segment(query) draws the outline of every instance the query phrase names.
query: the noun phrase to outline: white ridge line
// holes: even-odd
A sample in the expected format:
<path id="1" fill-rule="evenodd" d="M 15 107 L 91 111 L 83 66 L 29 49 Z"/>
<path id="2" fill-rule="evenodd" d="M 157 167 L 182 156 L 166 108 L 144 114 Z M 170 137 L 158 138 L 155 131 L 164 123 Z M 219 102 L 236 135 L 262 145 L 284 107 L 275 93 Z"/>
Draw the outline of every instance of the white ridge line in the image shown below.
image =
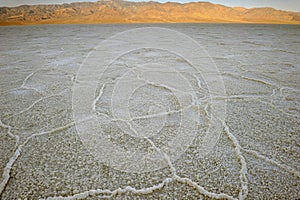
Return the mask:
<path id="1" fill-rule="evenodd" d="M 170 169 L 173 174 L 173 178 L 177 181 L 188 185 L 194 188 L 200 193 L 206 196 L 217 199 L 227 199 L 231 200 L 235 199 L 235 198 L 226 194 L 222 193 L 219 194 L 207 191 L 205 188 L 199 185 L 195 182 L 188 178 L 183 178 L 177 175 L 175 167 L 173 166 L 170 159 L 168 155 L 164 153 L 157 147 L 156 146 L 149 138 L 146 138 L 149 143 L 165 158 L 168 164 Z"/>
<path id="2" fill-rule="evenodd" d="M 36 73 L 40 71 L 48 70 L 46 69 L 39 69 L 35 71 L 26 76 L 22 83 L 22 85 L 18 88 L 16 89 L 23 89 L 21 88 L 25 89 L 29 89 L 34 90 L 38 93 L 40 93 L 40 91 L 39 91 L 35 88 L 31 88 L 26 86 L 26 83 L 28 80 L 30 78 Z"/>
<path id="3" fill-rule="evenodd" d="M 147 188 L 137 189 L 130 186 L 126 186 L 124 189 L 120 188 L 119 188 L 115 190 L 102 189 L 90 190 L 75 194 L 71 196 L 63 197 L 64 196 L 51 197 L 45 198 L 48 200 L 68 200 L 83 199 L 92 196 L 103 194 L 110 194 L 109 196 L 105 196 L 106 198 L 110 198 L 116 195 L 131 192 L 135 194 L 150 194 L 154 192 L 154 191 L 162 188 L 167 184 L 176 181 L 186 184 L 194 188 L 200 193 L 209 197 L 217 199 L 223 199 L 236 200 L 233 197 L 223 193 L 219 194 L 214 193 L 206 190 L 201 186 L 189 179 L 180 177 L 176 174 L 176 170 L 172 164 L 169 157 L 158 148 L 155 145 L 150 139 L 146 138 L 145 138 L 158 152 L 164 156 L 173 175 L 173 178 L 167 178 L 160 183 L 156 185 Z"/>
<path id="4" fill-rule="evenodd" d="M 31 78 L 35 73 L 42 71 L 50 71 L 57 70 L 65 73 L 67 72 L 61 69 L 57 68 L 58 65 L 57 65 L 53 67 L 44 68 L 36 70 L 25 77 L 24 81 L 23 79 L 22 85 L 18 88 L 31 89 L 32 89 L 38 92 L 39 93 L 41 92 L 39 91 L 35 88 L 31 88 L 26 86 L 26 83 L 30 77 Z"/>
<path id="5" fill-rule="evenodd" d="M 103 94 L 104 90 L 104 88 L 105 88 L 107 84 L 112 83 L 122 78 L 124 75 L 120 76 L 122 77 L 118 77 L 114 80 L 108 81 L 103 83 L 102 87 L 100 89 L 98 96 L 94 99 L 93 103 L 92 108 L 95 113 L 96 110 L 96 105 L 98 101 L 99 101 Z"/>
<path id="6" fill-rule="evenodd" d="M 188 109 L 192 108 L 193 107 L 197 107 L 194 105 L 189 105 L 184 107 L 183 107 L 177 110 L 171 110 L 166 112 L 162 112 L 153 114 L 138 116 L 139 117 L 133 117 L 129 120 L 127 121 L 130 121 L 142 119 L 146 119 L 153 118 L 157 117 L 164 116 L 172 114 L 179 113 Z"/>
<path id="7" fill-rule="evenodd" d="M 153 118 L 157 117 L 164 116 L 171 114 L 179 113 L 188 109 L 192 108 L 193 107 L 197 107 L 194 105 L 188 105 L 190 106 L 186 106 L 177 110 L 171 110 L 167 112 L 161 112 L 153 114 L 148 115 L 144 115 L 136 117 L 132 117 L 129 119 L 115 118 L 111 117 L 107 114 L 103 113 L 98 113 L 96 114 L 101 115 L 108 118 L 113 121 L 130 122 L 134 120 L 145 119 Z"/>
<path id="8" fill-rule="evenodd" d="M 300 117 L 300 115 L 295 114 L 291 113 L 288 112 L 282 109 L 278 106 L 277 105 L 272 103 L 273 102 L 268 102 L 265 98 L 269 96 L 267 95 L 257 96 L 253 95 L 255 96 L 234 95 L 230 95 L 232 96 L 223 96 L 225 97 L 220 96 L 216 96 L 212 97 L 212 100 L 219 101 L 226 100 L 230 101 L 234 100 L 247 101 L 254 101 L 254 100 L 264 104 L 266 104 L 273 108 L 274 109 L 281 112 L 282 113 L 291 117 L 298 118 Z"/>
<path id="9" fill-rule="evenodd" d="M 300 172 L 289 166 L 288 165 L 279 163 L 279 162 L 262 155 L 257 152 L 258 151 L 243 148 L 241 149 L 247 153 L 251 154 L 258 158 L 275 165 L 280 168 L 294 175 L 295 176 L 300 177 Z"/>
<path id="10" fill-rule="evenodd" d="M 166 88 L 171 91 L 177 91 L 177 92 L 182 94 L 183 92 L 183 94 L 188 93 L 188 94 L 191 92 L 187 91 L 183 91 L 179 89 L 163 84 L 159 83 L 156 83 L 145 78 L 142 78 L 142 77 L 144 72 L 139 73 L 136 67 L 129 67 L 126 63 L 125 65 L 130 69 L 131 69 L 132 72 L 136 74 L 137 79 L 146 83 L 150 85 L 152 85 L 158 87 L 162 87 Z M 176 70 L 175 71 L 176 73 L 180 73 Z"/>
<path id="11" fill-rule="evenodd" d="M 241 183 L 241 188 L 239 194 L 239 199 L 242 200 L 246 198 L 248 194 L 248 188 L 247 169 L 247 164 L 245 159 L 241 152 L 242 148 L 239 143 L 236 137 L 230 131 L 228 126 L 225 121 L 221 120 L 220 120 L 222 123 L 225 131 L 228 137 L 232 142 L 234 146 L 234 148 L 241 165 L 240 176 L 239 176 Z"/>
<path id="12" fill-rule="evenodd" d="M 25 86 L 28 79 L 33 76 L 36 72 L 40 71 L 42 70 L 37 70 L 33 72 L 26 76 L 22 83 L 23 84 L 19 87 L 22 88 L 28 88 Z"/>
<path id="13" fill-rule="evenodd" d="M 272 86 L 278 88 L 280 88 L 280 86 L 276 84 L 268 82 L 264 80 L 253 78 L 242 75 L 239 77 L 243 77 L 241 78 L 252 81 L 261 83 L 267 85 Z"/>
<path id="14" fill-rule="evenodd" d="M 11 129 L 13 128 L 11 126 L 4 124 L 0 119 L 0 126 L 8 130 L 7 131 L 7 132 L 9 136 L 16 139 L 16 148 L 19 142 L 19 137 L 16 135 L 12 134 Z"/>
<path id="15" fill-rule="evenodd" d="M 63 93 L 67 90 L 69 89 L 64 89 L 64 90 L 58 93 L 54 94 L 44 97 L 41 98 L 33 102 L 31 105 L 17 113 L 13 114 L 14 115 L 5 116 L 4 119 L 9 119 L 13 117 L 17 116 L 29 110 L 33 107 L 38 103 L 46 99 L 61 95 Z"/>
<path id="16" fill-rule="evenodd" d="M 138 75 L 137 74 L 137 79 L 146 83 L 153 86 L 166 88 L 167 89 L 171 91 L 175 91 L 182 94 L 186 94 L 184 93 L 190 94 L 190 91 L 183 91 L 179 89 L 174 88 L 170 86 L 164 85 L 166 84 L 157 83 L 150 81 L 146 79 L 142 78 Z"/>
<path id="17" fill-rule="evenodd" d="M 162 188 L 167 184 L 174 181 L 172 178 L 166 178 L 164 181 L 158 184 L 147 188 L 137 189 L 130 186 L 125 187 L 124 189 L 120 188 L 117 189 L 112 191 L 113 190 L 104 189 L 103 191 L 102 189 L 90 190 L 80 193 L 75 194 L 72 196 L 62 197 L 64 196 L 51 197 L 45 198 L 48 200 L 67 200 L 82 199 L 92 196 L 104 194 L 110 194 L 109 196 L 105 196 L 106 198 L 110 198 L 114 196 L 119 194 L 123 194 L 129 192 L 131 192 L 135 194 L 150 194 L 154 192 L 156 190 L 158 190 Z"/>
<path id="18" fill-rule="evenodd" d="M 22 151 L 22 148 L 34 137 L 52 133 L 60 131 L 67 129 L 71 127 L 76 123 L 74 122 L 72 122 L 64 126 L 48 131 L 46 131 L 34 134 L 27 138 L 25 142 L 20 145 L 19 145 L 14 154 L 6 165 L 4 169 L 2 177 L 4 178 L 0 184 L 0 196 L 1 196 L 10 178 L 10 174 L 12 167 L 20 155 Z"/>
<path id="19" fill-rule="evenodd" d="M 94 99 L 93 104 L 93 111 L 96 111 L 96 105 L 99 100 L 102 96 L 103 95 L 104 89 L 106 85 L 106 83 L 104 83 L 101 88 L 98 96 Z"/>
<path id="20" fill-rule="evenodd" d="M 256 95 L 246 95 L 240 94 L 242 95 L 235 95 L 219 96 L 212 96 L 211 99 L 214 100 L 223 100 L 238 99 L 255 99 L 260 100 L 261 98 L 265 98 L 270 96 L 270 94 Z"/>
<path id="21" fill-rule="evenodd" d="M 237 199 L 233 197 L 224 193 L 221 193 L 219 194 L 207 191 L 205 188 L 199 185 L 195 182 L 194 182 L 188 178 L 184 178 L 180 177 L 177 175 L 175 175 L 175 180 L 177 180 L 179 182 L 184 183 L 194 188 L 200 193 L 206 196 L 210 197 L 214 199 L 222 199 L 235 200 Z"/>
<path id="22" fill-rule="evenodd" d="M 70 74 L 64 70 L 57 68 L 57 66 L 53 67 L 52 67 L 40 69 L 36 70 L 25 77 L 26 78 L 22 81 L 22 85 L 18 87 L 7 90 L 0 92 L 0 95 L 3 94 L 14 91 L 14 90 L 23 89 L 29 90 L 33 90 L 40 94 L 41 94 L 41 92 L 35 88 L 33 87 L 34 88 L 28 87 L 27 88 L 26 83 L 28 80 L 30 78 L 36 73 L 40 71 L 47 71 L 57 69 L 59 71 L 67 73 L 67 74 L 64 75 L 67 76 L 72 76 L 71 80 L 74 79 L 74 74 Z"/>

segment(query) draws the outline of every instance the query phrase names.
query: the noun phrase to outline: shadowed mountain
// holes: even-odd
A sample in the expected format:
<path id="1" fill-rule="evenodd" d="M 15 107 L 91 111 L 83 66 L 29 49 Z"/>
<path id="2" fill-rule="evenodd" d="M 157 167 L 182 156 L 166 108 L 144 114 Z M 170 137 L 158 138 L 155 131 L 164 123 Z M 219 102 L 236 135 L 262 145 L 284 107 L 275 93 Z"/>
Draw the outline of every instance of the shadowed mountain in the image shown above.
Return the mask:
<path id="1" fill-rule="evenodd" d="M 168 3 L 148 2 L 130 2 L 119 0 L 102 1 L 104 0 L 93 3 L 89 2 L 53 5 L 31 5 L 33 6 L 24 5 L 16 7 L 0 7 L 0 25 L 44 24 L 62 24 L 101 23 L 169 23 L 190 22 L 194 23 L 201 22 L 209 22 L 248 23 L 267 23 L 300 24 L 300 12 L 293 12 L 277 10 L 272 8 L 256 8 L 248 9 L 240 7 L 227 7 L 222 5 L 214 4 L 207 2 L 195 2 L 182 4 L 169 2 Z"/>

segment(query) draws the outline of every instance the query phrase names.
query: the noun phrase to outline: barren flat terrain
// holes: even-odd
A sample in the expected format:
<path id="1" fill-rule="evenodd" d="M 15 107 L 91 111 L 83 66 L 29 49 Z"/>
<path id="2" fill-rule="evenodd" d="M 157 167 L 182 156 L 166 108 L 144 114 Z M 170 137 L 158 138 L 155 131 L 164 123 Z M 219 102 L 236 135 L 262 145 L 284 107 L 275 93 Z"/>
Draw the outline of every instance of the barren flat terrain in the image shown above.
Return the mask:
<path id="1" fill-rule="evenodd" d="M 300 25 L 182 24 L 136 24 L 132 25 L 48 25 L 0 27 L 0 199 L 149 199 L 300 199 L 300 176 L 300 125 L 300 51 L 299 47 Z M 99 55 L 110 56 L 108 50 L 125 48 L 128 41 L 132 36 L 132 42 L 141 39 L 131 34 L 117 36 L 108 42 L 99 43 L 116 34 L 133 29 L 153 26 L 162 28 L 163 33 L 173 30 L 182 33 L 176 36 L 186 38 L 183 34 L 187 35 L 201 46 L 204 54 L 199 56 L 200 66 L 193 64 L 192 56 L 198 52 L 196 48 L 182 39 L 173 40 L 174 34 L 162 38 L 161 46 L 171 43 L 186 55 L 167 50 L 165 46 L 159 49 L 147 46 L 130 51 L 119 52 L 118 56 L 104 69 Z M 97 126 L 85 117 L 84 103 L 96 116 Z M 83 84 L 94 84 L 95 90 L 89 105 L 88 87 Z M 95 66 L 96 73 L 90 72 L 88 66 Z M 90 81 L 90 77 L 98 77 L 96 82 Z"/>

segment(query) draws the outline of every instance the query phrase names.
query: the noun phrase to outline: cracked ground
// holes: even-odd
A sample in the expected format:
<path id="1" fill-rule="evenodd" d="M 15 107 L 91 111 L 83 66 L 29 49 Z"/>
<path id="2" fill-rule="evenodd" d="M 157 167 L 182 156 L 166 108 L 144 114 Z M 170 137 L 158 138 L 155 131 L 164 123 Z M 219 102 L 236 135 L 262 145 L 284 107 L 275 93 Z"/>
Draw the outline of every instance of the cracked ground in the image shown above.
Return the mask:
<path id="1" fill-rule="evenodd" d="M 0 175 L 0 199 L 190 199 L 300 199 L 300 147 L 299 112 L 300 94 L 299 25 L 273 25 L 177 24 L 159 26 L 176 30 L 188 35 L 205 48 L 219 70 L 225 85 L 226 95 L 216 95 L 211 98 L 210 102 L 226 102 L 226 119 L 219 119 L 221 134 L 209 154 L 202 156 L 200 151 L 203 134 L 200 127 L 193 139 L 179 156 L 173 155 L 162 148 L 176 132 L 177 115 L 187 107 L 178 107 L 176 99 L 172 99 L 171 89 L 154 84 L 144 77 L 152 73 L 152 78 L 164 73 L 157 67 L 150 72 L 147 65 L 143 75 L 131 62 L 141 62 L 134 53 L 121 57 L 99 82 L 93 108 L 112 141 L 123 148 L 135 148 L 145 152 L 152 151 L 162 162 L 136 157 L 139 166 L 125 166 L 124 170 L 110 166 L 109 163 L 99 161 L 82 142 L 76 128 L 72 108 L 72 94 L 77 72 L 84 59 L 100 41 L 120 32 L 143 25 L 53 25 L 6 27 L 0 27 Z M 142 137 L 143 141 L 133 140 L 140 132 L 133 132 L 126 138 L 117 127 L 132 130 L 128 121 L 114 118 L 107 101 L 114 91 L 112 87 L 113 81 L 118 81 L 118 73 L 124 74 L 124 69 L 136 74 L 136 78 L 152 86 L 145 87 L 141 86 L 136 90 L 128 106 L 132 114 L 130 120 L 136 122 L 134 128 L 146 127 L 152 137 Z M 164 129 L 166 137 L 154 137 L 157 133 L 151 129 L 161 122 L 161 117 L 165 115 L 171 119 L 166 122 L 168 128 Z M 138 54 L 146 57 L 149 63 L 153 58 L 170 61 L 163 51 L 158 54 L 141 50 Z M 206 91 L 204 87 L 197 97 L 202 98 L 204 105 L 198 111 L 204 115 L 208 111 L 205 103 Z M 186 74 L 185 78 L 197 86 L 197 74 Z M 143 165 L 147 170 L 139 172 L 129 169 Z M 145 123 L 144 111 L 148 114 L 149 123 Z M 175 57 L 173 67 L 180 61 Z M 116 120 L 118 126 L 111 125 Z M 189 131 L 190 123 L 185 128 Z M 166 106 L 165 102 L 173 102 Z"/>

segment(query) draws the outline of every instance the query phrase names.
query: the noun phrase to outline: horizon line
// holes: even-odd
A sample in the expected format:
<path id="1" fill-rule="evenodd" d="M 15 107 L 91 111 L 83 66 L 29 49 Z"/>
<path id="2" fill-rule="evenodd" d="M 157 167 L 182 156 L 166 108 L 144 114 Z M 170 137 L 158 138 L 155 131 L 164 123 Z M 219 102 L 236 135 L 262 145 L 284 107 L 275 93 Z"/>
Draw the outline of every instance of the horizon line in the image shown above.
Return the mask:
<path id="1" fill-rule="evenodd" d="M 195 3 L 210 3 L 215 5 L 219 5 L 232 8 L 241 8 L 250 9 L 269 8 L 282 11 L 293 12 L 300 13 L 300 11 L 283 9 L 270 6 L 259 6 L 255 7 L 239 6 L 233 6 L 217 3 L 216 3 L 209 1 L 204 1 L 198 0 L 200 1 L 194 1 L 180 2 L 175 0 L 173 1 L 164 1 L 162 2 L 158 0 L 148 0 L 150 1 L 144 0 L 139 1 L 133 0 L 86 0 L 88 1 L 82 0 L 78 0 L 76 1 L 68 2 L 64 2 L 58 3 L 60 2 L 56 2 L 50 3 L 52 2 L 42 3 L 43 2 L 36 3 L 30 4 L 32 3 L 27 3 L 16 5 L 10 5 L 12 6 L 6 5 L 0 5 L 0 8 L 5 8 L 3 7 L 11 8 L 25 6 L 30 6 L 49 5 L 59 5 L 77 3 L 94 3 L 104 1 L 108 1 L 106 2 L 113 1 L 120 1 L 136 3 L 149 3 L 151 2 L 161 4 L 174 3 L 184 5 L 184 4 Z"/>

